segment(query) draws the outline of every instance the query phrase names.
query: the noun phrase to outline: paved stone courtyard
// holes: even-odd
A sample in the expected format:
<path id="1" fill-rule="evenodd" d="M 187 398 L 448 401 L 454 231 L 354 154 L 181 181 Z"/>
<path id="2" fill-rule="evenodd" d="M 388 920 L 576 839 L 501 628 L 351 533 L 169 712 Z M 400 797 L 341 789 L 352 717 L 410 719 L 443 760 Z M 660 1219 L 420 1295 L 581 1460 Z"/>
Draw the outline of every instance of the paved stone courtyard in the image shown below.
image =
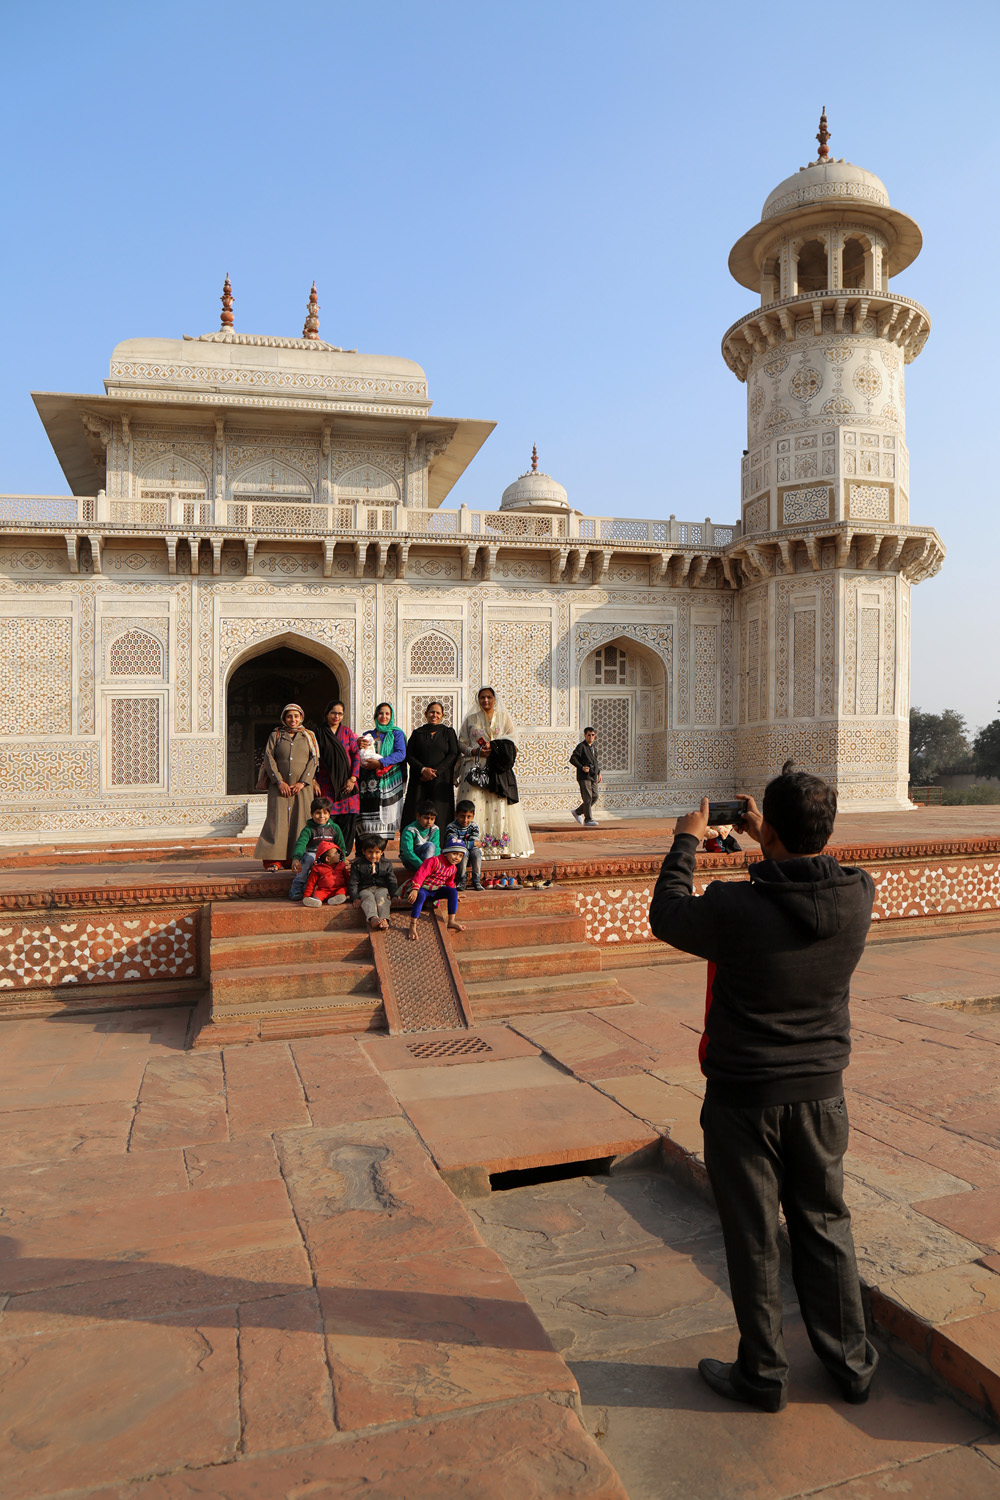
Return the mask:
<path id="1" fill-rule="evenodd" d="M 0 1102 L 2 1233 L 0 1376 L 4 1500 L 173 1500 L 176 1496 L 499 1497 L 793 1496 L 825 1490 L 849 1500 L 890 1493 L 1000 1495 L 1000 1456 L 989 1420 L 957 1407 L 944 1386 L 986 1410 L 1000 1408 L 1000 1147 L 997 1140 L 998 932 L 982 925 L 956 935 L 871 943 L 855 982 L 850 1192 L 864 1277 L 886 1342 L 920 1369 L 888 1357 L 873 1402 L 857 1411 L 832 1400 L 792 1318 L 793 1399 L 779 1419 L 719 1407 L 691 1373 L 701 1354 L 730 1355 L 735 1342 L 716 1225 L 700 1191 L 697 1048 L 705 969 L 696 963 L 618 971 L 635 1004 L 475 1028 L 491 1051 L 434 1058 L 414 1056 L 410 1038 L 347 1035 L 184 1052 L 188 1012 L 180 1008 L 4 1022 Z M 643 1170 L 484 1194 L 488 1172 L 635 1154 Z"/>

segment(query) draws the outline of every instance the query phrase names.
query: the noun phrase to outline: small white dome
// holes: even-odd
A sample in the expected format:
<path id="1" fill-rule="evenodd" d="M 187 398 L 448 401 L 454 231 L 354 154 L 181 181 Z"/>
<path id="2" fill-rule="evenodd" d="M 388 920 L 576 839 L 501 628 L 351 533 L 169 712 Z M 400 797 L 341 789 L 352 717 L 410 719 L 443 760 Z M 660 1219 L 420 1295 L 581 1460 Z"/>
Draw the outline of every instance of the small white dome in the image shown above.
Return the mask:
<path id="1" fill-rule="evenodd" d="M 569 511 L 570 507 L 566 489 L 550 476 L 537 470 L 537 450 L 533 448 L 532 467 L 518 478 L 504 490 L 500 504 L 500 510 L 528 510 L 546 513 Z"/>
<path id="2" fill-rule="evenodd" d="M 864 203 L 888 207 L 890 202 L 886 187 L 876 175 L 844 160 L 813 162 L 784 180 L 769 194 L 762 209 L 761 220 L 765 221 L 779 214 L 812 204 L 825 204 L 843 201 Z"/>

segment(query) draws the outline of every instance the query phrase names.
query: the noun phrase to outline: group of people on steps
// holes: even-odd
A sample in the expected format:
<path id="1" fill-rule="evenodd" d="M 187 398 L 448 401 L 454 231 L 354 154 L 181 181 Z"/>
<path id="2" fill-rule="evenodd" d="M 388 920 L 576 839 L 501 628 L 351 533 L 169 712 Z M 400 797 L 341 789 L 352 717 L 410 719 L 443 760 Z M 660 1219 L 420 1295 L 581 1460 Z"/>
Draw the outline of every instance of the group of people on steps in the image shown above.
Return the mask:
<path id="1" fill-rule="evenodd" d="M 532 838 L 520 802 L 514 766 L 517 757 L 516 730 L 493 688 L 484 686 L 458 732 L 444 722 L 444 706 L 436 700 L 426 705 L 425 720 L 407 740 L 388 702 L 377 704 L 371 727 L 358 735 L 345 723 L 345 703 L 332 700 L 316 730 L 306 726 L 301 705 L 287 703 L 265 748 L 258 789 L 267 792 L 267 815 L 254 852 L 267 869 L 292 868 L 295 874 L 289 896 L 311 905 L 353 902 L 364 911 L 371 927 L 387 927 L 389 905 L 398 885 L 385 849 L 399 835 L 401 859 L 410 877 L 403 891 L 414 907 L 409 936 L 417 937 L 416 920 L 427 899 L 447 899 L 450 925 L 457 928 L 457 893 L 471 880 L 472 889 L 482 889 L 482 859 L 531 856 Z M 356 855 L 348 873 L 347 860 L 353 849 Z"/>

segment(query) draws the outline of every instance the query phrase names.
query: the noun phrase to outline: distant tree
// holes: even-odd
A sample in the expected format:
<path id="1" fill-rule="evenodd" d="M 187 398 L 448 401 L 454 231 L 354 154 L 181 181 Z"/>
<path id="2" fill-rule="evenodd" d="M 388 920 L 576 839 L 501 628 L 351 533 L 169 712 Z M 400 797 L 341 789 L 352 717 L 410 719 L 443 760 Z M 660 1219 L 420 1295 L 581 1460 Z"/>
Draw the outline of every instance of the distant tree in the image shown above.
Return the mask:
<path id="1" fill-rule="evenodd" d="M 909 769 L 911 781 L 918 785 L 929 785 L 937 775 L 950 773 L 960 773 L 971 769 L 972 765 L 965 718 L 955 710 L 946 710 L 939 714 L 926 713 L 915 707 L 910 710 L 910 750 Z"/>
<path id="2" fill-rule="evenodd" d="M 1000 778 L 1000 718 L 996 718 L 977 733 L 973 748 L 973 755 L 977 774 Z"/>

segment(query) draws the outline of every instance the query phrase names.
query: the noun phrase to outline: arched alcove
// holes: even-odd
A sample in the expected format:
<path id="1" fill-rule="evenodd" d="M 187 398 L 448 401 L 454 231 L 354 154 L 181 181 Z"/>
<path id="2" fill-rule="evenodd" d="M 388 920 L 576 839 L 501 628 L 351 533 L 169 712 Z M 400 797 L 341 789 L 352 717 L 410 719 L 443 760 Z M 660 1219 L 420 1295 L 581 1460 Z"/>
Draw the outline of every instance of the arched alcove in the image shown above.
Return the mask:
<path id="1" fill-rule="evenodd" d="M 243 657 L 230 674 L 226 689 L 227 755 L 227 791 L 231 796 L 254 792 L 268 736 L 278 723 L 281 709 L 289 702 L 297 702 L 303 707 L 307 724 L 314 728 L 320 721 L 327 702 L 336 697 L 347 698 L 348 685 L 345 672 L 343 682 L 325 660 L 279 643 L 271 649 L 257 647 Z"/>
<path id="2" fill-rule="evenodd" d="M 796 287 L 798 293 L 821 291 L 828 289 L 830 283 L 827 247 L 825 243 L 818 239 L 809 239 L 799 247 L 797 258 Z"/>
<path id="3" fill-rule="evenodd" d="M 584 658 L 580 671 L 580 730 L 591 724 L 598 732 L 597 746 L 605 778 L 639 781 L 667 781 L 667 683 L 663 660 L 653 651 L 622 635 L 597 647 Z"/>

